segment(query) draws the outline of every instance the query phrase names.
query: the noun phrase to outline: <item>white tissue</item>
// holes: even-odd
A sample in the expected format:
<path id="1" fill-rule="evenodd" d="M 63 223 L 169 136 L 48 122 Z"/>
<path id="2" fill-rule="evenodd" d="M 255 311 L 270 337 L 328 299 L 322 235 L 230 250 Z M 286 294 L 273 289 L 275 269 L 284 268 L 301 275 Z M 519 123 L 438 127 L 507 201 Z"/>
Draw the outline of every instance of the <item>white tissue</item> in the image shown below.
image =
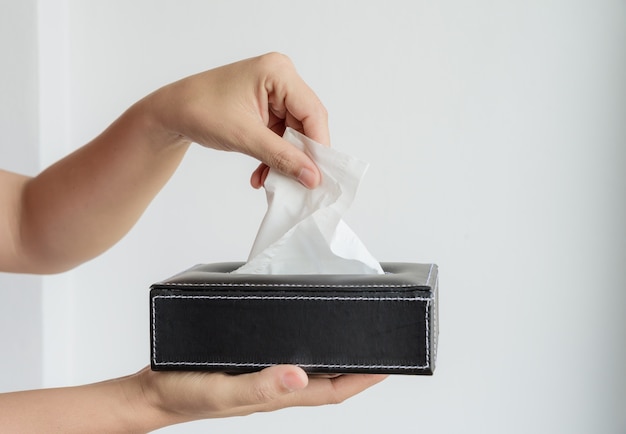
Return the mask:
<path id="1" fill-rule="evenodd" d="M 259 230 L 247 263 L 233 272 L 251 274 L 384 274 L 383 270 L 364 245 L 342 219 L 354 198 L 368 164 L 316 142 L 288 127 L 283 137 L 311 157 L 322 173 L 322 181 L 316 189 L 307 189 L 298 182 L 271 169 L 264 183 L 267 197 L 268 209 Z"/>

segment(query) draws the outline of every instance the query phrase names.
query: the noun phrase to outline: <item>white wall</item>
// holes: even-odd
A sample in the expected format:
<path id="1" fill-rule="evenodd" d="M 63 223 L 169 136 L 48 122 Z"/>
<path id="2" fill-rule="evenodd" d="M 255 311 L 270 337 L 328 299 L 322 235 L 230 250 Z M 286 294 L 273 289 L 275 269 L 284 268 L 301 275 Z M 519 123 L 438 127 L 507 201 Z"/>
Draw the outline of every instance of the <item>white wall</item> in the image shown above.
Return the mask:
<path id="1" fill-rule="evenodd" d="M 618 1 L 416 1 L 362 2 L 216 1 L 64 1 L 57 3 L 68 12 L 67 115 L 69 149 L 82 145 L 101 130 L 132 102 L 158 86 L 191 73 L 273 49 L 287 53 L 330 110 L 333 146 L 373 163 L 347 220 L 377 258 L 386 261 L 438 262 L 441 273 L 439 368 L 433 377 L 395 377 L 341 406 L 286 411 L 237 419 L 197 422 L 163 432 L 341 432 L 612 433 L 626 430 L 625 321 L 626 181 L 623 168 L 626 161 L 626 4 Z M 245 157 L 195 148 L 131 233 L 109 252 L 60 278 L 66 302 L 44 298 L 44 349 L 44 385 L 86 383 L 133 372 L 148 363 L 148 285 L 196 263 L 245 259 L 265 209 L 263 193 L 248 188 L 248 176 L 256 164 Z"/>
<path id="2" fill-rule="evenodd" d="M 0 2 L 0 53 L 2 60 L 0 72 L 0 167 L 6 170 L 32 174 L 37 172 L 39 166 L 38 147 L 38 130 L 37 35 L 36 1 L 31 0 L 19 2 Z M 41 316 L 42 298 L 42 277 L 0 273 L 0 370 L 0 391 L 6 391 L 40 386 L 42 379 L 42 320 Z"/>

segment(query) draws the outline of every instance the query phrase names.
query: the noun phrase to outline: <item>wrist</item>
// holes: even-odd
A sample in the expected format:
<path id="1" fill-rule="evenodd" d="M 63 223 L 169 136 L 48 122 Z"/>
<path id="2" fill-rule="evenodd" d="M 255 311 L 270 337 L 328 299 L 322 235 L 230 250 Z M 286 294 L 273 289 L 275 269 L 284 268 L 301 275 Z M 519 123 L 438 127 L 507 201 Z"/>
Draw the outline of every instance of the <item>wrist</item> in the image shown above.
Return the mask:
<path id="1" fill-rule="evenodd" d="M 163 427 L 182 422 L 176 415 L 170 413 L 160 405 L 160 400 L 155 390 L 151 375 L 153 374 L 149 366 L 130 376 L 119 379 L 122 392 L 124 406 L 126 409 L 127 419 L 127 427 L 129 427 L 129 432 L 149 432 Z"/>
<path id="2" fill-rule="evenodd" d="M 130 377 L 131 381 L 129 395 L 134 406 L 138 409 L 137 414 L 143 415 L 140 419 L 142 429 L 149 431 L 167 426 L 190 421 L 192 418 L 187 417 L 170 409 L 164 404 L 158 382 L 158 376 L 163 374 L 154 371 L 148 366 Z"/>
<path id="3" fill-rule="evenodd" d="M 160 90 L 135 103 L 127 111 L 122 117 L 128 117 L 133 127 L 139 134 L 154 151 L 159 152 L 173 150 L 187 149 L 191 142 L 188 138 L 171 128 L 166 115 L 167 111 L 161 102 L 160 94 Z"/>

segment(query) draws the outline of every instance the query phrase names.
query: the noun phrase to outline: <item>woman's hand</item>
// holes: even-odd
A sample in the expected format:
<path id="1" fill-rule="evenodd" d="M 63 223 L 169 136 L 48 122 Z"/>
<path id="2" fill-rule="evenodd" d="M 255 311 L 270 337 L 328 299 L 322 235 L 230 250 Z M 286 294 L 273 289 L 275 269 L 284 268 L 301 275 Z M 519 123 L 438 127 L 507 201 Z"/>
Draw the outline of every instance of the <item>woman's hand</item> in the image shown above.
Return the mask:
<path id="1" fill-rule="evenodd" d="M 160 89 L 139 102 L 140 107 L 154 117 L 162 135 L 156 138 L 160 144 L 178 140 L 195 142 L 216 149 L 240 152 L 251 156 L 263 162 L 251 177 L 252 186 L 261 187 L 269 166 L 299 181 L 311 189 L 320 182 L 320 173 L 311 159 L 280 137 L 287 126 L 296 129 L 318 142 L 326 144 L 330 142 L 326 110 L 318 98 L 297 73 L 289 58 L 281 54 L 271 53 L 207 71 L 184 79 Z"/>
<path id="2" fill-rule="evenodd" d="M 94 432 L 143 433 L 173 424 L 202 419 L 244 415 L 296 406 L 312 406 L 339 403 L 384 379 L 382 375 L 345 375 L 333 378 L 308 377 L 299 367 L 287 365 L 277 365 L 255 373 L 234 376 L 220 373 L 182 372 L 152 372 L 149 367 L 133 375 L 116 379 L 80 386 L 26 391 L 0 394 L 0 432 L 90 433 Z"/>
<path id="3" fill-rule="evenodd" d="M 0 270 L 25 273 L 54 273 L 67 270 L 104 252 L 125 235 L 177 168 L 192 141 L 216 149 L 245 153 L 260 160 L 262 164 L 252 173 L 251 184 L 256 188 L 262 186 L 270 166 L 311 188 L 317 186 L 322 178 L 318 169 L 309 157 L 280 137 L 287 126 L 299 130 L 318 142 L 329 144 L 327 113 L 320 101 L 299 76 L 290 60 L 281 54 L 272 53 L 207 71 L 165 86 L 136 103 L 92 141 L 32 178 L 0 170 Z"/>
<path id="4" fill-rule="evenodd" d="M 146 405 L 158 414 L 163 425 L 199 419 L 246 415 L 257 412 L 271 411 L 294 406 L 314 406 L 340 403 L 352 396 L 383 380 L 387 376 L 381 375 L 347 374 L 331 378 L 314 376 L 310 377 L 300 368 L 292 365 L 276 365 L 255 373 L 236 375 L 230 375 L 222 373 L 190 372 L 153 372 L 148 367 L 137 374 Z"/>

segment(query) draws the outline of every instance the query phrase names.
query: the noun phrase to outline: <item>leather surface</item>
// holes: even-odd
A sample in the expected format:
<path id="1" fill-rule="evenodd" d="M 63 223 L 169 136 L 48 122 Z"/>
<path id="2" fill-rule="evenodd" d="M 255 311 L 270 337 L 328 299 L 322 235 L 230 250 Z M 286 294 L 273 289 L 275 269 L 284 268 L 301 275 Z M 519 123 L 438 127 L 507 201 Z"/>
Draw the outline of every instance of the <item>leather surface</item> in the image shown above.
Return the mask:
<path id="1" fill-rule="evenodd" d="M 434 264 L 382 263 L 385 275 L 251 275 L 229 274 L 242 263 L 218 263 L 197 266 L 151 286 L 151 344 L 152 368 L 156 370 L 215 370 L 233 372 L 247 372 L 280 363 L 298 364 L 309 372 L 372 372 L 396 374 L 432 374 L 434 368 L 438 330 L 437 317 L 438 268 Z"/>

